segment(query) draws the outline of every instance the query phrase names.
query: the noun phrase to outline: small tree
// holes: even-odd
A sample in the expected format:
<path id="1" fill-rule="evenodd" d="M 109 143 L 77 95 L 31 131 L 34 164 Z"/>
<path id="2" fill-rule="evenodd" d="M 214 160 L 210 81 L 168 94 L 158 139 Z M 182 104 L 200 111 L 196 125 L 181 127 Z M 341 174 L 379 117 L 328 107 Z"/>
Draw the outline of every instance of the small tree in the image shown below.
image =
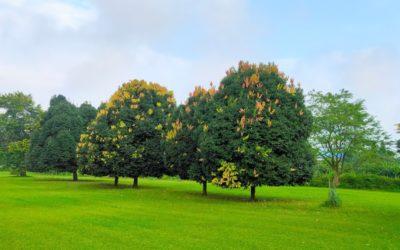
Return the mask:
<path id="1" fill-rule="evenodd" d="M 155 83 L 148 83 L 142 80 L 133 80 L 122 85 L 112 96 L 105 106 L 98 113 L 96 118 L 88 129 L 88 133 L 81 136 L 81 140 L 78 149 L 78 154 L 79 158 L 83 158 L 83 162 L 87 171 L 100 175 L 114 175 L 116 184 L 119 176 L 133 177 L 133 188 L 138 187 L 138 176 L 150 176 L 161 177 L 165 170 L 166 161 L 165 148 L 163 141 L 168 121 L 175 106 L 175 101 L 172 93 L 165 88 Z"/>
<path id="2" fill-rule="evenodd" d="M 17 144 L 21 147 L 21 142 L 30 138 L 33 130 L 37 128 L 42 115 L 42 111 L 40 106 L 36 105 L 30 95 L 26 95 L 20 92 L 14 92 L 16 93 L 2 94 L 0 96 L 0 164 L 7 164 L 7 156 L 8 146 L 12 143 L 17 143 L 11 146 L 13 149 Z"/>
<path id="3" fill-rule="evenodd" d="M 336 190 L 336 186 L 333 183 L 333 175 L 332 171 L 328 174 L 331 175 L 332 175 L 332 177 L 328 176 L 328 183 L 329 189 L 328 198 L 323 204 L 323 206 L 332 208 L 336 208 L 341 206 L 341 200 L 338 195 Z"/>
<path id="4" fill-rule="evenodd" d="M 314 92 L 310 93 L 310 103 L 309 107 L 314 116 L 313 130 L 311 138 L 311 142 L 317 151 L 319 156 L 333 171 L 333 187 L 339 186 L 339 177 L 347 158 L 351 154 L 355 154 L 360 151 L 377 142 L 384 141 L 385 134 L 380 128 L 379 124 L 366 111 L 362 100 L 353 101 L 353 95 L 349 92 L 345 90 L 341 90 L 338 94 L 330 93 Z"/>
<path id="5" fill-rule="evenodd" d="M 400 153 L 400 140 L 397 140 L 396 144 L 397 148 L 397 152 Z M 397 124 L 397 132 L 400 133 L 400 124 Z"/>
<path id="6" fill-rule="evenodd" d="M 12 168 L 12 173 L 15 173 L 22 177 L 27 175 L 26 174 L 27 170 L 26 163 L 26 155 L 29 150 L 29 142 L 28 138 L 23 140 L 9 143 L 7 149 L 7 157 L 8 163 Z"/>

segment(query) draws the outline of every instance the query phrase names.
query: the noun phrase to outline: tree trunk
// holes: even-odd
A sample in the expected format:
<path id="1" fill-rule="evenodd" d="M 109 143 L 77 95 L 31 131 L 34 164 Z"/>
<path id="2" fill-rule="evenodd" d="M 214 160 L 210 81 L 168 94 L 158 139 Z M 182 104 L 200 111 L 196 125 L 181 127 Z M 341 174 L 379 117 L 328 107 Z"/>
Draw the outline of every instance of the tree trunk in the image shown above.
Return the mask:
<path id="1" fill-rule="evenodd" d="M 114 178 L 114 186 L 118 186 L 119 178 L 120 177 L 116 176 Z"/>
<path id="2" fill-rule="evenodd" d="M 339 177 L 340 173 L 339 175 L 339 171 L 337 168 L 335 171 L 334 169 L 333 184 L 334 188 L 338 187 L 340 183 Z"/>
<path id="3" fill-rule="evenodd" d="M 134 179 L 132 188 L 138 188 L 138 176 L 136 176 L 132 178 Z"/>
<path id="4" fill-rule="evenodd" d="M 73 173 L 73 181 L 78 181 L 78 175 L 76 170 L 74 170 Z"/>
<path id="5" fill-rule="evenodd" d="M 207 194 L 207 181 L 203 181 L 202 186 L 202 195 L 206 196 Z"/>
<path id="6" fill-rule="evenodd" d="M 255 201 L 256 186 L 255 185 L 251 185 L 251 195 L 250 199 L 251 201 Z"/>
<path id="7" fill-rule="evenodd" d="M 21 177 L 26 177 L 27 173 L 26 175 L 26 170 L 27 169 L 23 168 L 21 170 L 20 168 L 19 175 Z"/>

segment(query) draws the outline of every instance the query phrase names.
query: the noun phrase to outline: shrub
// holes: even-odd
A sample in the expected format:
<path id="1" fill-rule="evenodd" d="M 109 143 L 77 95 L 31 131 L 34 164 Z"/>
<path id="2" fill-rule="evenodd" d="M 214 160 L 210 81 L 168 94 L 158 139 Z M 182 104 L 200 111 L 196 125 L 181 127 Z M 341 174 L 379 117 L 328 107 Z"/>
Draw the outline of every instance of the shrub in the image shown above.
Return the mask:
<path id="1" fill-rule="evenodd" d="M 392 178 L 370 174 L 366 175 L 344 174 L 341 176 L 339 188 L 343 188 L 362 189 L 377 190 L 400 191 L 400 178 Z M 328 180 L 327 176 L 317 177 L 312 179 L 310 183 L 311 186 L 326 187 L 328 184 Z"/>
<path id="2" fill-rule="evenodd" d="M 340 207 L 341 205 L 341 201 L 337 193 L 335 188 L 330 188 L 329 191 L 328 200 L 325 201 L 323 205 L 323 206 L 333 208 Z"/>

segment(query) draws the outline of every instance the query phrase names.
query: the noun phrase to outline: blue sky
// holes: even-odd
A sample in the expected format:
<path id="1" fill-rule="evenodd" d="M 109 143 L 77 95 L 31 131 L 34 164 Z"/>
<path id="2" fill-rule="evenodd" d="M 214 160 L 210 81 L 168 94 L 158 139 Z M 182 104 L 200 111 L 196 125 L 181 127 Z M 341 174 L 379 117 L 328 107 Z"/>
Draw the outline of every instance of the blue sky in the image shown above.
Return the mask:
<path id="1" fill-rule="evenodd" d="M 380 120 L 384 128 L 391 134 L 395 134 L 395 123 L 400 122 L 400 81 L 397 73 L 400 68 L 400 32 L 399 1 L 257 1 L 235 0 L 206 0 L 202 1 L 172 0 L 127 1 L 123 0 L 0 0 L 0 92 L 20 90 L 33 95 L 36 101 L 46 107 L 52 95 L 61 93 L 77 104 L 87 100 L 96 105 L 106 100 L 120 84 L 130 79 L 139 78 L 158 82 L 173 90 L 179 102 L 183 101 L 196 85 L 208 85 L 210 81 L 218 84 L 229 67 L 237 65 L 239 59 L 254 62 L 276 62 L 285 73 L 301 83 L 306 92 L 311 90 L 334 91 L 344 88 L 354 93 L 356 98 L 365 99 L 368 110 Z"/>

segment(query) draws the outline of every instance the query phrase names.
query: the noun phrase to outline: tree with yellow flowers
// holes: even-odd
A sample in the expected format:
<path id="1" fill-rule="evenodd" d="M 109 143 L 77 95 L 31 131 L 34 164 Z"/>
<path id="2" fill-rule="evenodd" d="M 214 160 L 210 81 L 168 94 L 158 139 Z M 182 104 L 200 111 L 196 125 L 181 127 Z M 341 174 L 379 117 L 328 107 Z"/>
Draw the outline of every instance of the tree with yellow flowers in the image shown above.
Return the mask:
<path id="1" fill-rule="evenodd" d="M 213 183 L 225 187 L 251 187 L 251 200 L 255 200 L 256 187 L 263 185 L 279 185 L 301 183 L 311 178 L 312 159 L 307 140 L 310 134 L 312 122 L 311 115 L 305 106 L 301 88 L 294 85 L 293 81 L 280 72 L 275 64 L 252 64 L 245 62 L 240 62 L 238 68 L 232 68 L 227 71 L 227 76 L 222 80 L 218 90 L 213 97 L 212 113 L 214 114 L 208 127 L 211 140 L 218 151 L 220 166 L 214 174 Z"/>
<path id="2" fill-rule="evenodd" d="M 77 150 L 80 161 L 83 166 L 83 172 L 90 173 L 97 175 L 110 175 L 115 177 L 115 183 L 118 184 L 118 176 L 130 177 L 134 179 L 133 186 L 135 189 L 138 185 L 138 176 L 150 176 L 161 177 L 165 171 L 166 160 L 164 139 L 172 112 L 175 107 L 175 100 L 171 91 L 155 83 L 148 83 L 142 80 L 134 80 L 123 84 L 110 98 L 110 99 L 99 111 L 96 118 L 89 126 L 86 134 L 83 134 Z"/>

